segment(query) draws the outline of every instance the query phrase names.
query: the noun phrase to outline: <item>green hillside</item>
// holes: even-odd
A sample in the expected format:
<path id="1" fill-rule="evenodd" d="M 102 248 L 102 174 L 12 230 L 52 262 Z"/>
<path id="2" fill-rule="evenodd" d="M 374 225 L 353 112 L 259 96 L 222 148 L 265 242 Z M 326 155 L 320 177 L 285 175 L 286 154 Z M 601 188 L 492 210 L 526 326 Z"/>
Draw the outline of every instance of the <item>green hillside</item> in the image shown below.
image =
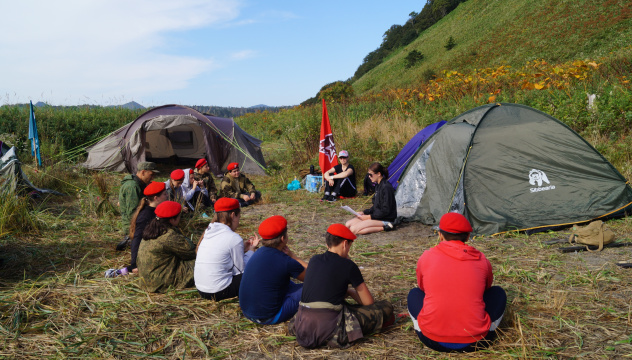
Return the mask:
<path id="1" fill-rule="evenodd" d="M 440 75 L 442 70 L 457 70 L 462 73 L 475 68 L 496 67 L 502 65 L 521 67 L 528 61 L 540 59 L 556 63 L 579 59 L 593 59 L 609 55 L 632 43 L 632 3 L 628 1 L 588 0 L 471 0 L 461 4 L 453 11 L 432 27 L 424 32 L 413 42 L 352 84 L 357 95 L 392 88 L 408 88 L 416 86 L 424 79 L 424 74 L 433 73 Z M 419 51 L 425 58 L 412 68 L 406 68 L 405 57 L 413 50 Z M 456 46 L 449 51 L 444 47 L 451 35 L 456 42 Z"/>
<path id="2" fill-rule="evenodd" d="M 318 140 L 321 117 L 320 98 L 325 97 L 337 148 L 351 151 L 355 166 L 361 168 L 376 160 L 388 165 L 407 141 L 422 128 L 436 121 L 449 120 L 467 110 L 492 102 L 518 103 L 529 106 L 556 117 L 582 135 L 617 167 L 624 176 L 632 178 L 632 141 L 629 135 L 632 127 L 632 85 L 629 80 L 632 70 L 632 2 L 611 0 L 588 1 L 584 0 L 469 0 L 461 4 L 438 22 L 420 34 L 419 38 L 403 48 L 396 50 L 381 64 L 365 74 L 345 89 L 342 82 L 331 83 L 336 87 L 322 89 L 312 104 L 276 113 L 249 114 L 236 119 L 245 130 L 264 140 L 264 154 L 275 169 L 287 171 L 283 174 L 293 178 L 296 168 L 318 163 Z M 596 95 L 593 107 L 588 107 L 588 94 Z M 409 62 L 410 54 L 417 51 L 416 62 Z M 449 51 L 446 46 L 451 36 L 455 42 Z"/>

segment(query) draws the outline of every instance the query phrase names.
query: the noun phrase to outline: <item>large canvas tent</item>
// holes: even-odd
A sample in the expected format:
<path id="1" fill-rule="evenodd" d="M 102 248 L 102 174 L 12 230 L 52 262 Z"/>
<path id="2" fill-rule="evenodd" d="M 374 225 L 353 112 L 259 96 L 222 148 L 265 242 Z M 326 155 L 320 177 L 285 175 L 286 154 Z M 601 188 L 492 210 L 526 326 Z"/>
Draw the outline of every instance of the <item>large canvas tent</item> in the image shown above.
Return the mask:
<path id="1" fill-rule="evenodd" d="M 147 111 L 132 122 L 118 129 L 88 149 L 88 157 L 83 166 L 90 169 L 100 170 L 136 172 L 136 165 L 143 161 L 157 161 L 169 159 L 190 160 L 206 157 L 213 172 L 218 175 L 225 171 L 228 164 L 232 162 L 239 162 L 242 172 L 252 174 L 264 174 L 265 161 L 260 148 L 261 141 L 245 132 L 232 119 L 216 117 L 203 114 L 191 108 L 180 105 L 164 105 Z"/>
<path id="2" fill-rule="evenodd" d="M 396 193 L 398 215 L 410 220 L 418 220 L 428 225 L 437 225 L 441 215 L 451 210 L 464 214 L 472 224 L 474 234 L 487 235 L 514 230 L 536 231 L 549 228 L 563 227 L 592 220 L 627 215 L 632 209 L 632 189 L 620 173 L 596 150 L 578 134 L 555 118 L 531 108 L 515 104 L 490 104 L 473 109 L 454 118 L 435 132 L 418 150 L 401 176 Z"/>
<path id="3" fill-rule="evenodd" d="M 447 122 L 445 121 L 439 121 L 425 127 L 409 140 L 407 144 L 402 149 L 388 167 L 388 172 L 389 176 L 388 180 L 395 189 L 397 188 L 399 179 L 403 171 L 412 157 L 416 152 L 417 149 L 439 128 Z"/>

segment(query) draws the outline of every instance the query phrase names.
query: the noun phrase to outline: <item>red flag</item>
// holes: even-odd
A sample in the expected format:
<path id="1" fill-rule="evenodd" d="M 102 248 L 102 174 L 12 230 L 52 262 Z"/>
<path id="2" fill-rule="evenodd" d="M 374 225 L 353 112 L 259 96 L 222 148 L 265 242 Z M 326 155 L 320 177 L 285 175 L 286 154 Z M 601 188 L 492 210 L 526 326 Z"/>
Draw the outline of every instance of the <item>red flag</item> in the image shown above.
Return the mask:
<path id="1" fill-rule="evenodd" d="M 319 163 L 322 173 L 324 173 L 338 164 L 335 146 L 326 106 L 324 98 L 322 101 L 323 111 L 320 135 L 319 154 Z"/>

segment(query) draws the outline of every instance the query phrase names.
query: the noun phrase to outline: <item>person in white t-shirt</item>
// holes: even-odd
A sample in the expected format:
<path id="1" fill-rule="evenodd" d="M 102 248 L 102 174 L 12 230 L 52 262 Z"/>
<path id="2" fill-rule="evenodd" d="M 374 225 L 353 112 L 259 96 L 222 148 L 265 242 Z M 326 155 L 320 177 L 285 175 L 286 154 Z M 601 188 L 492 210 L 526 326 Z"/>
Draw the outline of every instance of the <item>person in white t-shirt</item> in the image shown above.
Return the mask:
<path id="1" fill-rule="evenodd" d="M 235 231 L 239 225 L 241 213 L 239 200 L 230 198 L 220 198 L 214 203 L 215 214 L 213 220 L 208 226 L 201 240 L 198 245 L 194 271 L 195 286 L 203 298 L 217 301 L 238 296 L 242 275 L 248 261 L 259 243 L 260 238 L 256 235 L 245 241 Z"/>

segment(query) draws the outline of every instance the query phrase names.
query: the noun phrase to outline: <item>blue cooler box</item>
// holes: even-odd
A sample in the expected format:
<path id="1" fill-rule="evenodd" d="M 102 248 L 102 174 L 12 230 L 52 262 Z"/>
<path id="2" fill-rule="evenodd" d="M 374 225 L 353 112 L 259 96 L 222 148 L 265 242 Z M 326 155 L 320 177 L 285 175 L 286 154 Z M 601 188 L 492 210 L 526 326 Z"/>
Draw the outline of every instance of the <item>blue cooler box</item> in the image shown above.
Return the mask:
<path id="1" fill-rule="evenodd" d="M 310 192 L 318 192 L 321 186 L 322 182 L 322 176 L 312 175 L 307 174 L 305 180 L 305 189 L 309 191 Z"/>

